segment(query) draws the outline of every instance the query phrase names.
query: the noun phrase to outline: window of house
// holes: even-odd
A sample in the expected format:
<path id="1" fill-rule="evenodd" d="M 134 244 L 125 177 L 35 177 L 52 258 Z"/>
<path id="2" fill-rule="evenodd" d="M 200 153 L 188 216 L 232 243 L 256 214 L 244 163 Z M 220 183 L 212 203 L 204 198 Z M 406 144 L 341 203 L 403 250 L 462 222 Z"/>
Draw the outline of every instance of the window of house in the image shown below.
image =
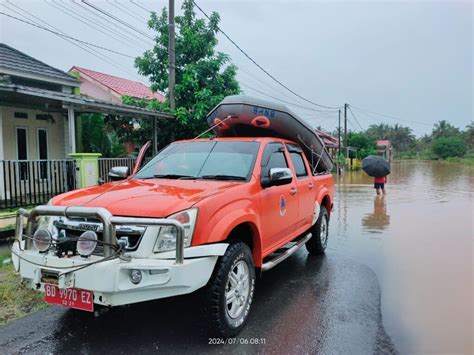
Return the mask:
<path id="1" fill-rule="evenodd" d="M 54 119 L 51 114 L 36 114 L 36 120 L 46 121 L 50 122 L 54 121 Z"/>
<path id="2" fill-rule="evenodd" d="M 17 127 L 16 130 L 17 152 L 17 160 L 28 160 L 28 141 L 27 143 L 28 133 L 27 128 L 23 127 Z M 28 180 L 28 170 L 27 163 L 21 163 L 21 161 L 18 165 L 19 173 L 20 180 Z"/>
<path id="3" fill-rule="evenodd" d="M 48 130 L 39 128 L 37 132 L 38 136 L 38 156 L 40 160 L 47 160 L 48 158 L 48 150 L 47 131 Z M 47 162 L 43 161 L 45 162 L 40 162 L 40 175 L 41 179 L 46 179 L 47 177 Z"/>
<path id="4" fill-rule="evenodd" d="M 15 112 L 14 115 L 15 118 L 26 119 L 28 119 L 28 113 L 22 112 Z"/>

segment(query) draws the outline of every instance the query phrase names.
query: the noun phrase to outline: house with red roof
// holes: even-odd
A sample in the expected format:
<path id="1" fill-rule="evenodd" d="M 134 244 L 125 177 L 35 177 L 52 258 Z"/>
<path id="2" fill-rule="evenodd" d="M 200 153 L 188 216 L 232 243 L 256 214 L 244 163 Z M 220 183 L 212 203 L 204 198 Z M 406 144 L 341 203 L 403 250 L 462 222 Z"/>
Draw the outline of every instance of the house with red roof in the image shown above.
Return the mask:
<path id="1" fill-rule="evenodd" d="M 322 140 L 326 148 L 334 160 L 336 158 L 337 152 L 339 148 L 339 142 L 338 138 L 335 137 L 331 135 L 331 134 L 321 130 L 315 129 L 316 132 Z"/>
<path id="2" fill-rule="evenodd" d="M 174 118 L 171 114 L 129 105 L 121 104 L 121 95 L 127 95 L 143 98 L 155 98 L 163 100 L 163 96 L 152 92 L 146 85 L 132 81 L 78 68 L 74 69 L 80 75 L 75 76 L 53 67 L 23 52 L 4 43 L 0 43 L 0 209 L 42 204 L 47 202 L 50 197 L 77 187 L 96 184 L 99 178 L 97 164 L 88 160 L 83 164 L 77 163 L 82 156 L 98 156 L 97 152 L 85 152 L 82 142 L 82 124 L 81 115 L 95 113 L 130 118 L 157 120 Z"/>
<path id="3" fill-rule="evenodd" d="M 128 96 L 143 99 L 156 99 L 163 102 L 166 98 L 160 93 L 154 92 L 145 84 L 135 81 L 115 76 L 76 66 L 73 66 L 68 72 L 80 80 L 80 90 L 81 94 L 93 98 L 118 103 L 122 103 L 122 96 Z"/>
<path id="4" fill-rule="evenodd" d="M 376 143 L 377 151 L 378 155 L 384 157 L 386 160 L 391 161 L 391 158 L 392 148 L 390 140 L 378 140 Z"/>

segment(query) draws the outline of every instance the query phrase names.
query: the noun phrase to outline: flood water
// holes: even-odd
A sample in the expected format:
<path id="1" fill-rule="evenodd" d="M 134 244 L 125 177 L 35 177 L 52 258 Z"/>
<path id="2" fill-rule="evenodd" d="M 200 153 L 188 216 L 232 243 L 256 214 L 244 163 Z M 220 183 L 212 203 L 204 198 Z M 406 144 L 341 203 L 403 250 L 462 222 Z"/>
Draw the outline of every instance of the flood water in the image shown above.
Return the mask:
<path id="1" fill-rule="evenodd" d="M 338 179 L 328 247 L 331 252 L 342 254 L 368 266 L 376 273 L 381 288 L 383 322 L 386 330 L 401 353 L 473 353 L 473 317 L 474 313 L 473 274 L 473 233 L 474 169 L 440 162 L 397 162 L 392 164 L 392 174 L 388 177 L 387 196 L 376 198 L 372 180 L 362 172 L 350 172 Z"/>
<path id="2" fill-rule="evenodd" d="M 354 262 L 365 265 L 374 271 L 380 285 L 383 322 L 386 331 L 401 353 L 428 353 L 473 354 L 473 317 L 474 313 L 473 274 L 473 252 L 474 241 L 473 232 L 474 170 L 451 164 L 432 162 L 392 163 L 392 173 L 389 177 L 386 197 L 375 197 L 372 180 L 362 172 L 349 173 L 337 179 L 333 214 L 331 219 L 328 258 L 335 254 Z M 354 290 L 354 304 L 360 303 L 361 293 Z M 5 251 L 7 247 L 0 247 L 0 252 Z"/>

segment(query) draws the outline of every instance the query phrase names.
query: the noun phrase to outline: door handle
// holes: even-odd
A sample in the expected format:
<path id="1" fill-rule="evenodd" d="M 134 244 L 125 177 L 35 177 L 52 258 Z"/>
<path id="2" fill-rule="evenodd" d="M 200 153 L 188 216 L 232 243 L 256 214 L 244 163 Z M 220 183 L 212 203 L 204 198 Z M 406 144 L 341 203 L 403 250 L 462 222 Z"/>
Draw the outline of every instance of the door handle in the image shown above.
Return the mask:
<path id="1" fill-rule="evenodd" d="M 298 191 L 297 188 L 294 187 L 290 189 L 290 193 L 291 195 L 295 195 L 297 192 Z"/>
<path id="2" fill-rule="evenodd" d="M 310 183 L 308 186 L 310 190 L 313 189 L 314 185 L 313 183 Z"/>

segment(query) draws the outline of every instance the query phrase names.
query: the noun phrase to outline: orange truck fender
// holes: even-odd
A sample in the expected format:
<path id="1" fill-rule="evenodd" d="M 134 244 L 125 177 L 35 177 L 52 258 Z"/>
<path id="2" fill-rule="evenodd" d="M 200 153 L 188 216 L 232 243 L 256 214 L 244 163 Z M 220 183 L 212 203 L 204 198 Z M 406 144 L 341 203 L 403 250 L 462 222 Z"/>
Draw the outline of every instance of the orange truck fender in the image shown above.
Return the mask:
<path id="1" fill-rule="evenodd" d="M 229 213 L 217 223 L 216 223 L 209 236 L 208 243 L 214 243 L 224 241 L 230 236 L 232 231 L 238 226 L 246 223 L 252 231 L 253 258 L 256 267 L 260 267 L 262 262 L 262 250 L 259 225 L 260 225 L 259 218 L 260 218 L 251 208 L 243 208 L 245 209 L 236 210 Z"/>

